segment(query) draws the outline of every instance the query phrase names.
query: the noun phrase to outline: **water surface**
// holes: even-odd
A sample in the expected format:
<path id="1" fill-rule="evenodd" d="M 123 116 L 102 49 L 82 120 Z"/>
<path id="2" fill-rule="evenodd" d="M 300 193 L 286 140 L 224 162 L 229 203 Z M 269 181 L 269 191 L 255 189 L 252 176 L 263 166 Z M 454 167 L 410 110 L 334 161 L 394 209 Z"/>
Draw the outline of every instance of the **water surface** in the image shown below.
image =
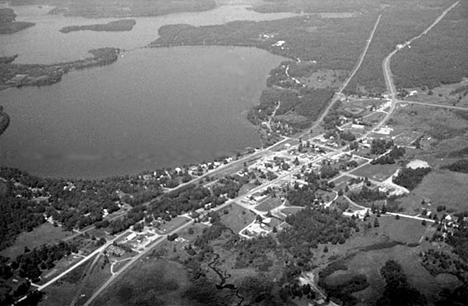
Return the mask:
<path id="1" fill-rule="evenodd" d="M 129 174 L 157 168 L 198 162 L 232 154 L 248 146 L 257 146 L 261 143 L 254 128 L 246 119 L 245 112 L 258 101 L 269 71 L 283 59 L 265 51 L 250 48 L 208 47 L 178 47 L 167 49 L 141 49 L 127 53 L 115 63 L 109 66 L 73 72 L 65 76 L 60 83 L 48 87 L 12 89 L 0 93 L 1 103 L 12 119 L 10 126 L 0 138 L 0 164 L 18 167 L 40 175 L 70 177 L 101 177 L 120 174 Z"/>

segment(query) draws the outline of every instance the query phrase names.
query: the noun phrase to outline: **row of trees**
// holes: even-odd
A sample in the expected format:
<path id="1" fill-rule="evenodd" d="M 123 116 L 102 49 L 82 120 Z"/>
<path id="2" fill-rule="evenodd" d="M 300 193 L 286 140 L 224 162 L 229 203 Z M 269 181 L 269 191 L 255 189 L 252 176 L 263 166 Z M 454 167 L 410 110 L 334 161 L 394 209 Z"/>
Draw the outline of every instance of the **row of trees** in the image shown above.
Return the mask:
<path id="1" fill-rule="evenodd" d="M 406 152 L 406 150 L 402 147 L 394 146 L 392 150 L 388 153 L 371 161 L 371 165 L 382 164 L 382 165 L 389 164 L 394 164 L 396 159 L 401 159 L 399 158 L 403 157 Z"/>

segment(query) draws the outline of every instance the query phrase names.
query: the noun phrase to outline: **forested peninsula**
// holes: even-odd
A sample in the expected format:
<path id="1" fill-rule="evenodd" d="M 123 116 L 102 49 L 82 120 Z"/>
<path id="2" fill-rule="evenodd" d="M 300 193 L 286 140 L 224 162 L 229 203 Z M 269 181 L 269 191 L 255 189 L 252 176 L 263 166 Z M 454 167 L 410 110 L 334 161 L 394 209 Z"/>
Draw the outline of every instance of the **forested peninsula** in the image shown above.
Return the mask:
<path id="1" fill-rule="evenodd" d="M 120 52 L 119 48 L 106 48 L 93 49 L 89 51 L 93 56 L 85 59 L 76 61 L 45 65 L 39 64 L 15 64 L 11 61 L 16 57 L 10 57 L 11 60 L 0 61 L 0 91 L 12 87 L 35 86 L 42 86 L 54 84 L 60 81 L 63 75 L 72 70 L 82 69 L 91 67 L 108 65 L 116 61 Z"/>
<path id="2" fill-rule="evenodd" d="M 64 33 L 68 33 L 78 31 L 83 31 L 87 30 L 92 31 L 118 32 L 127 31 L 131 31 L 136 23 L 135 19 L 127 19 L 125 20 L 119 20 L 110 22 L 106 24 L 94 24 L 90 25 L 72 26 L 68 26 L 61 28 L 60 32 Z"/>
<path id="3" fill-rule="evenodd" d="M 134 0 L 130 2 L 124 1 L 114 1 L 110 6 L 108 0 L 85 0 L 83 1 L 69 0 L 62 2 L 49 13 L 54 14 L 63 14 L 66 16 L 77 16 L 89 18 L 129 17 L 134 17 L 157 16 L 185 12 L 198 12 L 210 10 L 217 7 L 215 0 L 178 1 L 162 0 L 147 1 L 145 0 Z"/>
<path id="4" fill-rule="evenodd" d="M 13 9 L 9 8 L 0 8 L 0 34 L 10 34 L 15 33 L 22 30 L 35 25 L 34 23 L 28 22 L 20 22 L 16 21 L 16 17 L 17 15 L 15 14 Z"/>
<path id="5" fill-rule="evenodd" d="M 10 118 L 8 114 L 3 110 L 3 106 L 0 106 L 0 136 L 5 132 L 8 127 L 10 122 Z"/>

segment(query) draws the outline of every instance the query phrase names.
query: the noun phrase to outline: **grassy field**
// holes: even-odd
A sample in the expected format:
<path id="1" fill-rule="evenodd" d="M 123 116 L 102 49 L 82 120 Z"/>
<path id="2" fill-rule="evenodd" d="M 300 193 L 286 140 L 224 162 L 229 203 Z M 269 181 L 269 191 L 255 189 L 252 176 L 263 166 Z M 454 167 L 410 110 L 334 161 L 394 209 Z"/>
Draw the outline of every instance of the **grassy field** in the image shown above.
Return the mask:
<path id="1" fill-rule="evenodd" d="M 69 305 L 72 301 L 77 292 L 77 289 L 87 270 L 93 261 L 95 257 L 93 257 L 85 263 L 79 266 L 60 280 L 56 282 L 50 286 L 45 290 L 46 298 L 38 305 L 43 306 L 52 306 Z"/>
<path id="2" fill-rule="evenodd" d="M 254 213 L 244 208 L 239 205 L 231 205 L 226 208 L 229 214 L 221 214 L 221 219 L 224 224 L 228 227 L 232 229 L 236 233 L 237 233 L 250 223 L 254 221 L 255 217 Z"/>
<path id="3" fill-rule="evenodd" d="M 352 172 L 351 173 L 355 175 L 363 177 L 367 177 L 374 180 L 382 182 L 395 173 L 395 171 L 400 167 L 396 162 L 395 164 L 385 165 L 370 165 L 370 164 L 362 167 Z"/>
<path id="4" fill-rule="evenodd" d="M 410 131 L 423 133 L 432 138 L 431 142 L 436 143 L 460 136 L 465 135 L 465 131 L 467 126 L 466 120 L 457 115 L 454 111 L 441 108 L 417 105 L 412 104 L 397 109 L 393 117 L 393 127 L 401 126 Z"/>
<path id="5" fill-rule="evenodd" d="M 118 280 L 108 287 L 102 295 L 91 304 L 101 306 L 110 305 L 114 306 L 125 305 L 187 305 L 188 303 L 181 297 L 181 293 L 190 285 L 185 271 L 180 264 L 169 261 L 154 258 L 152 259 L 143 260 L 137 265 L 123 274 Z"/>
<path id="6" fill-rule="evenodd" d="M 406 274 L 411 285 L 421 289 L 421 291 L 429 297 L 439 291 L 439 286 L 435 280 L 423 266 L 419 262 L 418 257 L 419 249 L 400 245 L 388 248 L 364 252 L 360 252 L 347 261 L 348 273 L 355 274 L 366 274 L 370 286 L 364 290 L 353 294 L 359 298 L 364 298 L 367 300 L 373 300 L 378 297 L 382 291 L 385 284 L 384 280 L 380 277 L 380 269 L 388 260 L 392 259 L 401 264 Z"/>
<path id="7" fill-rule="evenodd" d="M 182 225 L 190 220 L 189 218 L 185 217 L 179 217 L 179 216 L 172 219 L 170 220 L 172 221 L 164 221 L 164 223 L 160 225 L 159 229 L 158 230 L 159 233 L 162 234 L 168 233 Z"/>
<path id="8" fill-rule="evenodd" d="M 280 199 L 276 198 L 267 198 L 260 204 L 255 207 L 258 210 L 264 212 L 269 211 L 281 205 L 282 203 L 282 201 Z"/>
<path id="9" fill-rule="evenodd" d="M 429 242 L 423 240 L 420 247 L 415 246 L 426 232 L 432 233 L 430 226 L 422 226 L 420 221 L 401 218 L 397 220 L 392 216 L 380 216 L 379 221 L 379 227 L 368 228 L 364 223 L 362 229 L 344 244 L 327 245 L 328 252 L 324 252 L 324 245 L 315 252 L 314 263 L 319 266 L 319 270 L 325 267 L 330 261 L 338 259 L 349 269 L 335 272 L 325 279 L 328 283 L 337 284 L 357 274 L 365 274 L 370 286 L 364 290 L 354 293 L 354 296 L 371 304 L 379 297 L 383 290 L 385 283 L 380 274 L 380 270 L 387 260 L 392 259 L 400 263 L 404 269 L 409 281 L 413 286 L 417 286 L 429 298 L 440 290 L 440 285 L 419 262 L 419 253 L 423 248 L 431 247 Z M 373 223 L 375 216 L 368 220 Z M 405 245 L 415 243 L 411 246 Z"/>
<path id="10" fill-rule="evenodd" d="M 432 94 L 429 94 L 429 90 L 423 91 L 419 88 L 413 88 L 419 92 L 415 95 L 405 99 L 411 101 L 416 101 L 435 104 L 446 105 L 452 106 L 455 105 L 461 107 L 468 107 L 468 95 L 463 97 L 458 101 L 459 95 L 451 95 L 451 92 L 460 87 L 465 86 L 468 84 L 466 80 L 459 83 L 443 85 L 432 89 Z"/>
<path id="11" fill-rule="evenodd" d="M 401 218 L 396 221 L 394 216 L 385 216 L 385 215 L 379 218 L 380 227 L 373 229 L 380 234 L 388 237 L 393 240 L 404 243 L 418 243 L 422 236 L 426 234 L 427 229 L 430 225 L 425 226 L 421 225 L 421 221 L 407 218 Z"/>
<path id="12" fill-rule="evenodd" d="M 293 214 L 294 214 L 301 210 L 303 208 L 295 207 L 287 207 L 283 209 L 281 209 L 281 212 L 286 215 Z"/>
<path id="13" fill-rule="evenodd" d="M 413 192 L 417 195 L 429 199 L 434 210 L 439 205 L 445 205 L 448 209 L 452 209 L 456 211 L 464 211 L 468 210 L 468 204 L 465 199 L 468 199 L 468 174 L 459 173 L 446 170 L 434 170 L 426 176 L 418 187 Z"/>
<path id="14" fill-rule="evenodd" d="M 77 291 L 74 297 L 78 303 L 75 305 L 83 305 L 86 300 L 93 294 L 95 290 L 101 286 L 105 281 L 111 277 L 110 267 L 109 263 L 104 256 L 101 256 L 95 264 L 94 266 L 90 267 L 84 276 L 84 278 L 80 284 L 79 291 Z"/>
<path id="15" fill-rule="evenodd" d="M 405 213 L 414 214 L 420 213 L 424 208 L 433 213 L 437 213 L 437 206 L 441 205 L 446 206 L 447 212 L 455 212 L 468 210 L 468 204 L 465 202 L 468 197 L 468 174 L 459 173 L 446 170 L 434 170 L 424 177 L 424 178 L 420 185 L 409 194 L 396 200 L 399 206 Z M 423 205 L 421 204 L 423 200 L 428 204 Z M 445 212 L 440 212 L 437 214 L 441 215 Z"/>
<path id="16" fill-rule="evenodd" d="M 11 258 L 15 258 L 24 252 L 24 247 L 26 246 L 31 249 L 47 243 L 54 243 L 68 236 L 72 235 L 72 233 L 63 231 L 60 227 L 55 227 L 49 223 L 44 223 L 30 232 L 23 232 L 17 237 L 14 245 L 0 252 L 0 255 Z"/>

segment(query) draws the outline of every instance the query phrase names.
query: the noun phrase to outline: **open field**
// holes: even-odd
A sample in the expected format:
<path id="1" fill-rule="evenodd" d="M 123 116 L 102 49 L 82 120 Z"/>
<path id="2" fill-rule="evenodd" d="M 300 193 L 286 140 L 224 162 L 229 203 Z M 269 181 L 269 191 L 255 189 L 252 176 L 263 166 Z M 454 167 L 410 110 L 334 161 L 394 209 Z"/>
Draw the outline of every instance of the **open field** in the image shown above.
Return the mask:
<path id="1" fill-rule="evenodd" d="M 350 173 L 352 174 L 363 177 L 367 177 L 374 180 L 381 182 L 385 180 L 396 172 L 396 170 L 400 168 L 400 167 L 396 162 L 395 164 L 381 165 L 379 164 L 375 165 L 371 165 L 369 164 L 358 169 Z"/>
<path id="2" fill-rule="evenodd" d="M 222 222 L 228 227 L 232 229 L 236 233 L 237 233 L 250 223 L 254 221 L 255 217 L 255 214 L 239 205 L 234 204 L 229 206 L 224 210 L 228 211 L 228 214 L 222 213 L 221 218 Z"/>
<path id="3" fill-rule="evenodd" d="M 380 269 L 388 260 L 392 259 L 401 264 L 408 278 L 410 284 L 420 289 L 422 293 L 429 297 L 437 293 L 440 289 L 436 281 L 424 267 L 419 262 L 418 254 L 420 250 L 406 246 L 399 245 L 389 248 L 360 252 L 345 263 L 348 267 L 347 272 L 351 274 L 366 274 L 370 286 L 364 290 L 353 294 L 359 298 L 364 298 L 369 301 L 377 298 L 383 289 L 385 282 L 380 275 Z"/>
<path id="4" fill-rule="evenodd" d="M 193 225 L 179 232 L 179 236 L 192 242 L 196 239 L 196 237 L 200 235 L 207 226 L 205 224 L 199 223 L 194 223 Z"/>
<path id="5" fill-rule="evenodd" d="M 95 300 L 92 304 L 101 306 L 110 305 L 114 306 L 125 305 L 187 305 L 187 303 L 181 295 L 182 291 L 190 285 L 185 271 L 180 265 L 171 261 L 156 259 L 147 259 L 140 262 L 140 263 L 124 273 L 123 277 L 121 277 L 107 288 L 99 298 Z"/>
<path id="6" fill-rule="evenodd" d="M 462 107 L 468 107 L 468 95 L 464 95 L 462 91 L 460 94 L 453 94 L 453 91 L 464 86 L 468 85 L 468 81 L 466 80 L 459 83 L 443 85 L 437 87 L 430 90 L 427 89 L 424 91 L 419 88 L 412 88 L 408 90 L 413 91 L 418 91 L 415 95 L 406 97 L 405 100 L 410 101 L 422 102 L 427 103 L 441 105 L 453 106 Z"/>
<path id="7" fill-rule="evenodd" d="M 50 286 L 45 290 L 46 298 L 38 305 L 43 306 L 52 306 L 69 305 L 72 301 L 77 292 L 77 289 L 87 270 L 94 259 L 94 257 L 85 263 L 79 266 L 60 280 L 56 282 Z"/>
<path id="8" fill-rule="evenodd" d="M 419 253 L 422 249 L 417 246 L 420 239 L 427 229 L 432 233 L 430 226 L 422 226 L 420 221 L 401 218 L 395 221 L 395 217 L 382 215 L 379 219 L 379 227 L 368 228 L 364 223 L 363 228 L 344 244 L 327 245 L 328 252 L 324 252 L 322 246 L 314 253 L 319 257 L 314 261 L 319 267 L 319 271 L 332 261 L 337 260 L 349 269 L 335 272 L 326 278 L 327 283 L 337 284 L 357 274 L 365 274 L 370 287 L 353 294 L 356 298 L 372 303 L 379 297 L 386 283 L 380 275 L 380 270 L 387 260 L 393 259 L 400 263 L 405 271 L 411 284 L 420 288 L 426 296 L 430 297 L 440 290 L 439 284 L 419 262 Z M 431 246 L 424 239 L 421 244 L 423 248 Z M 375 215 L 368 220 L 373 224 Z"/>
<path id="9" fill-rule="evenodd" d="M 69 305 L 72 300 L 74 295 L 76 292 L 76 284 L 72 284 L 67 282 L 57 282 L 47 288 L 45 298 L 37 305 L 42 306 L 56 306 Z"/>
<path id="10" fill-rule="evenodd" d="M 281 212 L 286 215 L 293 214 L 294 214 L 303 209 L 304 208 L 296 207 L 287 207 L 282 209 L 281 208 Z"/>
<path id="11" fill-rule="evenodd" d="M 267 198 L 260 204 L 255 207 L 255 209 L 260 210 L 258 211 L 266 212 L 271 210 L 281 205 L 282 203 L 282 201 L 280 199 L 276 198 Z"/>
<path id="12" fill-rule="evenodd" d="M 460 211 L 464 211 L 468 210 L 468 204 L 466 200 L 468 199 L 468 174 L 458 173 L 447 170 L 433 170 L 426 176 L 418 187 L 412 191 L 412 194 L 419 199 L 425 199 L 431 203 L 431 207 L 425 207 L 429 210 L 436 213 L 436 207 L 440 205 L 446 205 L 447 210 Z M 409 207 L 413 208 L 420 203 L 411 200 L 415 197 L 404 197 L 398 200 L 401 203 L 400 206 L 405 208 Z"/>
<path id="13" fill-rule="evenodd" d="M 110 265 L 105 256 L 101 256 L 94 266 L 89 268 L 85 275 L 83 275 L 83 279 L 81 283 L 79 288 L 80 290 L 76 292 L 74 297 L 77 302 L 76 306 L 77 305 L 83 305 L 86 300 L 92 295 L 94 291 L 102 285 L 105 281 L 111 277 Z"/>
<path id="14" fill-rule="evenodd" d="M 399 125 L 410 131 L 420 132 L 431 137 L 431 143 L 435 143 L 466 134 L 467 125 L 467 121 L 461 118 L 452 110 L 434 107 L 410 104 L 403 107 L 399 107 L 392 118 L 393 122 L 392 126 L 396 126 Z"/>
<path id="15" fill-rule="evenodd" d="M 396 221 L 394 216 L 386 216 L 384 215 L 379 218 L 379 228 L 376 228 L 375 231 L 382 235 L 386 236 L 392 240 L 408 244 L 414 243 L 418 243 L 420 241 L 421 237 L 426 235 L 426 232 L 431 233 L 433 232 L 426 229 L 432 225 L 425 226 L 421 225 L 421 221 L 401 217 Z"/>
<path id="16" fill-rule="evenodd" d="M 182 217 L 178 216 L 169 221 L 165 221 L 162 223 L 157 231 L 158 233 L 163 234 L 168 233 L 185 223 L 189 221 L 190 219 L 186 217 Z"/>
<path id="17" fill-rule="evenodd" d="M 338 88 L 346 77 L 347 73 L 346 71 L 326 70 L 323 70 L 312 73 L 310 76 L 300 78 L 302 84 L 303 82 L 306 86 L 314 88 Z"/>
<path id="18" fill-rule="evenodd" d="M 31 249 L 47 243 L 54 243 L 68 236 L 72 236 L 72 233 L 63 231 L 61 227 L 55 227 L 49 223 L 46 222 L 30 232 L 23 232 L 17 237 L 14 245 L 0 252 L 0 255 L 11 258 L 15 258 L 24 252 L 24 247 L 26 246 Z"/>

